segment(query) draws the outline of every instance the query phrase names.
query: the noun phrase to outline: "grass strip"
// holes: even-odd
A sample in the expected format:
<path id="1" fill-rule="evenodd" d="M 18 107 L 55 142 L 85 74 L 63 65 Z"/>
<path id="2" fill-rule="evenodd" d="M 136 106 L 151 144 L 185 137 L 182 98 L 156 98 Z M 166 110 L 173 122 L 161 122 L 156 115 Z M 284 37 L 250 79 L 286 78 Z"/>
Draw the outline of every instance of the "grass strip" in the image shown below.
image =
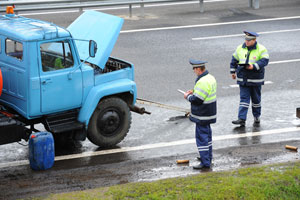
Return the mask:
<path id="1" fill-rule="evenodd" d="M 232 200 L 237 199 L 296 199 L 300 199 L 300 161 L 280 164 L 245 168 L 229 171 L 202 173 L 198 175 L 191 176 L 180 178 L 175 178 L 167 179 L 151 182 L 146 182 L 132 183 L 99 188 L 85 191 L 56 194 L 52 194 L 46 197 L 34 198 L 36 199 L 59 200 L 83 200 L 114 199 L 118 200 L 129 199 L 136 199 L 145 200 L 151 199 L 155 200 L 168 199 L 228 199 Z"/>

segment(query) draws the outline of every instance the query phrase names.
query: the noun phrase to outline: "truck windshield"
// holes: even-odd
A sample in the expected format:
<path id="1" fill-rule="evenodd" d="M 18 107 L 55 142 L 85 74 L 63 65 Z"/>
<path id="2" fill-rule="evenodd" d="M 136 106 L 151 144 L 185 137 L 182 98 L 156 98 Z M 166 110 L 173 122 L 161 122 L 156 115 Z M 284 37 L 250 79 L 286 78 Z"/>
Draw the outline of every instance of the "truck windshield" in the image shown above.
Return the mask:
<path id="1" fill-rule="evenodd" d="M 59 70 L 72 67 L 74 64 L 74 62 L 69 42 L 67 41 L 55 41 L 57 42 L 42 43 L 40 46 L 42 68 L 44 72 L 48 71 L 52 71 Z"/>

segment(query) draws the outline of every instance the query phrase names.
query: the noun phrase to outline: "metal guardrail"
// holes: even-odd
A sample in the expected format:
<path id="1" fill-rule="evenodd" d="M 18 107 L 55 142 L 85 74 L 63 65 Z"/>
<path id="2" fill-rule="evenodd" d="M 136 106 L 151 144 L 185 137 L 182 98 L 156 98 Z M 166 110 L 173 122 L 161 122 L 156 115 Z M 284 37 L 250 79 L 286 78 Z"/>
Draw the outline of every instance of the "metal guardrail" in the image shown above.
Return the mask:
<path id="1" fill-rule="evenodd" d="M 140 5 L 141 11 L 142 16 L 144 16 L 144 4 L 155 4 L 175 2 L 194 1 L 196 0 L 144 0 L 128 1 L 110 2 L 102 0 L 55 0 L 41 1 L 33 0 L 31 1 L 10 1 L 0 2 L 0 12 L 5 12 L 5 7 L 14 5 L 15 9 L 14 9 L 16 13 L 28 11 L 47 10 L 71 9 L 79 9 L 80 12 L 82 12 L 84 8 L 90 8 L 118 6 L 129 6 L 129 16 L 132 17 L 132 7 L 135 5 Z M 259 9 L 259 0 L 249 0 L 249 6 L 255 9 Z M 200 12 L 203 13 L 204 11 L 204 0 L 199 0 Z"/>

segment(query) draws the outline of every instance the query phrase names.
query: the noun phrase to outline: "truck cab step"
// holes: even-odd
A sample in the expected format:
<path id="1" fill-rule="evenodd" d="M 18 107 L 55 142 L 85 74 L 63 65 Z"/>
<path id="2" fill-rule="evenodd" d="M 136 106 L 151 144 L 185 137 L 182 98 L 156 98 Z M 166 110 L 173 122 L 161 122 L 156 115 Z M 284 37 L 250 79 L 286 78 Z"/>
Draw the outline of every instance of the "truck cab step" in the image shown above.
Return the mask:
<path id="1" fill-rule="evenodd" d="M 57 114 L 46 116 L 46 120 L 45 118 L 46 123 L 45 125 L 48 130 L 53 133 L 59 133 L 71 131 L 84 129 L 85 125 L 86 124 L 82 123 L 77 120 L 78 112 L 77 110 L 74 110 L 66 112 Z"/>

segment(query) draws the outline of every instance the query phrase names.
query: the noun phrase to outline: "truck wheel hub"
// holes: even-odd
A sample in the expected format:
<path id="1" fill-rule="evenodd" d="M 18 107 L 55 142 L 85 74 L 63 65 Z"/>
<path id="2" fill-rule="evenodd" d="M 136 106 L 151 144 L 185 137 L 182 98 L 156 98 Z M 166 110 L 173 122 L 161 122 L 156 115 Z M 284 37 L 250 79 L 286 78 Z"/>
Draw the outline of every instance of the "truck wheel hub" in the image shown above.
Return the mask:
<path id="1" fill-rule="evenodd" d="M 114 110 L 110 110 L 106 112 L 103 115 L 99 116 L 98 121 L 98 127 L 103 134 L 108 135 L 113 135 L 117 132 L 116 131 L 120 126 L 121 120 L 118 112 Z"/>

